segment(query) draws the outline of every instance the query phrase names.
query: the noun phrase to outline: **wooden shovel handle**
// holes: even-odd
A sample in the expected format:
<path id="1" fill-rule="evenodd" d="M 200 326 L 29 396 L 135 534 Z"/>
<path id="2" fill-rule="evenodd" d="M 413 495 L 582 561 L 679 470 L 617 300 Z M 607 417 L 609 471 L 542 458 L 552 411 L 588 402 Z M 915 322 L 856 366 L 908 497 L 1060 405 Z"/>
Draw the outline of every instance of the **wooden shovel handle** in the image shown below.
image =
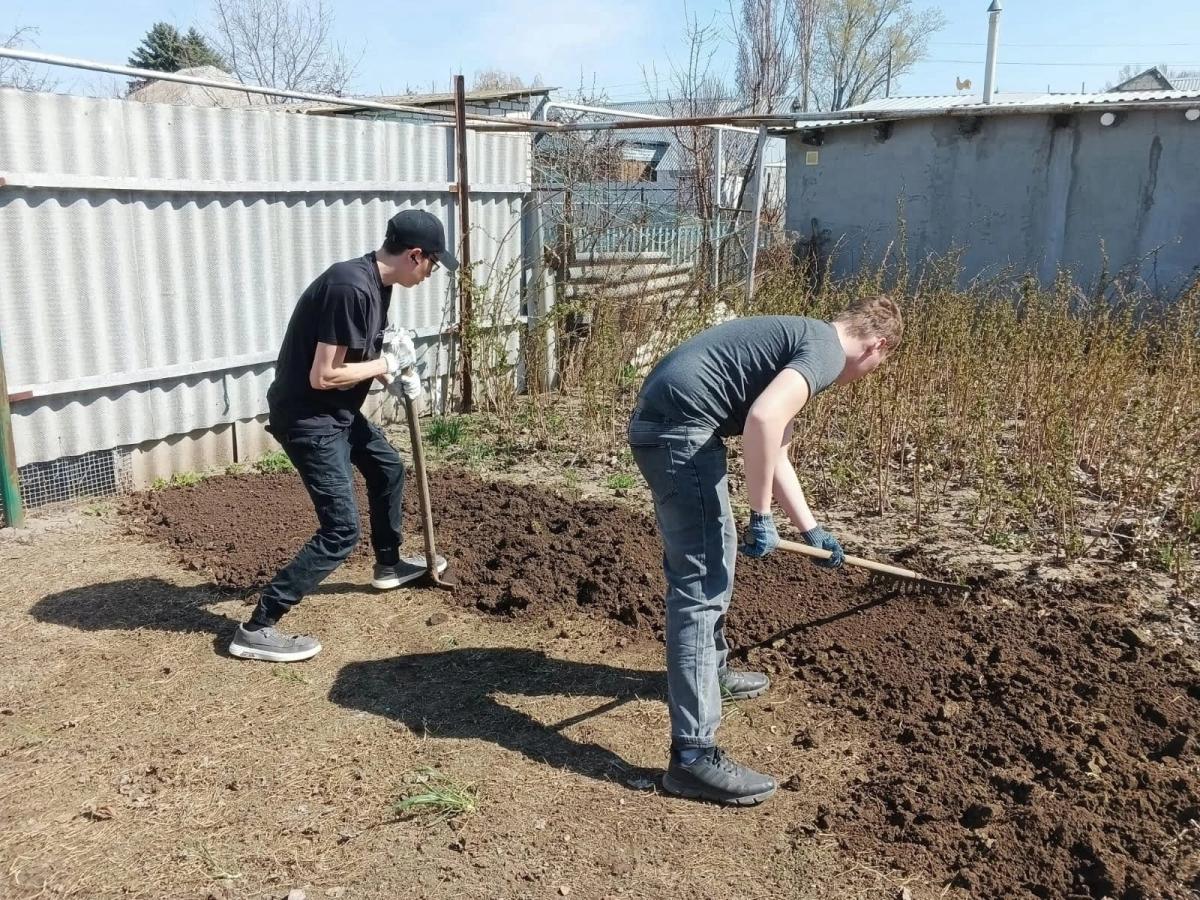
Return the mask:
<path id="1" fill-rule="evenodd" d="M 845 563 L 858 568 L 912 580 L 923 580 L 924 576 L 912 570 L 849 555 L 845 555 L 844 559 Z M 778 548 L 786 551 L 824 560 L 830 559 L 832 555 L 830 551 L 814 548 L 804 544 L 781 539 Z"/>
<path id="2" fill-rule="evenodd" d="M 404 395 L 403 401 L 409 428 L 412 456 L 417 480 L 426 554 L 427 571 L 437 581 L 437 561 L 432 512 L 421 433 L 415 401 Z M 405 367 L 404 375 L 412 374 L 412 367 Z"/>

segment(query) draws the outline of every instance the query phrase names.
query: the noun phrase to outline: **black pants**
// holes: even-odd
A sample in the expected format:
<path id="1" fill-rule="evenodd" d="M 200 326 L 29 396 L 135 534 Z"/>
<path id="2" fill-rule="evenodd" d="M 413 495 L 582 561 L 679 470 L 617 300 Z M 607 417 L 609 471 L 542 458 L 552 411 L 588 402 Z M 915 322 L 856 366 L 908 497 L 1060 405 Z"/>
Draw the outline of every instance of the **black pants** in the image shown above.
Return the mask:
<path id="1" fill-rule="evenodd" d="M 292 561 L 282 568 L 264 590 L 251 620 L 260 625 L 273 625 L 332 572 L 352 553 L 360 537 L 358 508 L 353 487 L 352 465 L 364 475 L 368 495 L 372 546 L 378 563 L 389 565 L 398 562 L 402 536 L 404 466 L 398 454 L 378 427 L 358 413 L 348 429 L 329 435 L 301 436 L 280 434 L 273 430 L 300 476 L 314 504 L 320 528 Z"/>

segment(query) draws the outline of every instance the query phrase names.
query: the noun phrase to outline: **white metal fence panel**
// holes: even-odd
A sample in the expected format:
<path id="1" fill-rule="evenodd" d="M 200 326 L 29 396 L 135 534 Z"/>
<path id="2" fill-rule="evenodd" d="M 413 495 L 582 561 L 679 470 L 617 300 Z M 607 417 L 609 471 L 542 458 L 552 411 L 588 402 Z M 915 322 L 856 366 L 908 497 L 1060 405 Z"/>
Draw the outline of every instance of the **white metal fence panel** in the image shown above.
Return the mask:
<path id="1" fill-rule="evenodd" d="M 457 242 L 453 131 L 443 126 L 298 115 L 270 109 L 206 109 L 0 90 L 0 329 L 10 393 L 33 396 L 14 405 L 14 428 L 19 466 L 160 438 L 263 414 L 273 362 L 290 313 L 303 288 L 332 262 L 366 253 L 380 244 L 387 219 L 401 208 L 426 208 L 444 221 L 449 241 Z M 470 133 L 472 243 L 481 282 L 520 266 L 520 198 L 530 187 L 528 136 Z M 416 289 L 394 291 L 392 319 L 431 339 L 453 322 L 453 282 L 443 269 Z M 518 279 L 502 299 L 515 317 L 520 307 Z"/>
<path id="2" fill-rule="evenodd" d="M 594 232 L 577 233 L 576 249 L 583 252 L 604 253 L 666 253 L 671 262 L 677 264 L 693 264 L 699 261 L 700 250 L 705 240 L 710 238 L 711 227 L 706 224 L 672 224 L 616 227 Z"/>

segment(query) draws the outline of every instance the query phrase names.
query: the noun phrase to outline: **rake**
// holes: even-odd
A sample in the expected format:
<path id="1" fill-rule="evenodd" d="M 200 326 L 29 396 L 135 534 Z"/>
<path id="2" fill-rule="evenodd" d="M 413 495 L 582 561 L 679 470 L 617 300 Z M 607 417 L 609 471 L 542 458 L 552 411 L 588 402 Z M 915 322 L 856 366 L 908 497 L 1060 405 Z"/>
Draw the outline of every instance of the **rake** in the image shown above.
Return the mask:
<path id="1" fill-rule="evenodd" d="M 845 564 L 900 581 L 913 587 L 932 590 L 938 592 L 966 593 L 969 589 L 967 585 L 934 579 L 910 569 L 853 556 L 847 554 L 844 558 Z M 827 560 L 831 558 L 831 552 L 788 540 L 780 540 L 778 549 L 816 559 Z"/>

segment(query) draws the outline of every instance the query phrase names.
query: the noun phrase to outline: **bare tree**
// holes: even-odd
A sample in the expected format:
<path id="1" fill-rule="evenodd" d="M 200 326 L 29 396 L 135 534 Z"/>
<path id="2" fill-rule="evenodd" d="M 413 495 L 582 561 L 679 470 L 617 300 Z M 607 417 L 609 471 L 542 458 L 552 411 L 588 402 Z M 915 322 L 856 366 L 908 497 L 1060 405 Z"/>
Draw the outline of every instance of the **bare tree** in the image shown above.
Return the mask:
<path id="1" fill-rule="evenodd" d="M 516 90 L 541 87 L 543 83 L 541 76 L 537 74 L 532 81 L 527 83 L 521 76 L 501 69 L 485 69 L 474 74 L 471 90 L 478 91 L 503 90 Z"/>
<path id="2" fill-rule="evenodd" d="M 927 51 L 929 38 L 946 25 L 944 15 L 937 9 L 914 10 L 911 0 L 825 0 L 816 29 L 812 66 L 813 72 L 813 96 L 822 110 L 836 110 L 864 102 L 879 95 L 888 83 L 909 72 Z"/>
<path id="3" fill-rule="evenodd" d="M 822 5 L 822 0 L 788 0 L 788 14 L 792 25 L 797 67 L 797 86 L 800 111 L 805 112 L 809 111 L 809 101 L 811 94 L 812 61 L 814 37 Z"/>
<path id="4" fill-rule="evenodd" d="M 756 113 L 771 113 L 791 88 L 796 74 L 796 47 L 793 30 L 786 6 L 789 0 L 740 0 L 740 9 L 735 11 L 731 4 L 732 35 L 736 51 L 735 85 L 737 98 L 744 105 L 744 111 Z"/>
<path id="5" fill-rule="evenodd" d="M 43 71 L 36 71 L 33 64 L 18 60 L 3 58 L 0 61 L 0 87 L 10 87 L 30 91 L 50 91 L 56 87 L 57 81 Z M 32 36 L 36 34 L 37 29 L 26 26 L 14 28 L 7 36 L 0 38 L 0 45 L 7 49 L 14 49 L 31 43 Z"/>
<path id="6" fill-rule="evenodd" d="M 719 114 L 728 103 L 728 89 L 712 66 L 723 36 L 715 20 L 702 24 L 695 15 L 685 21 L 687 56 L 683 62 L 671 61 L 665 94 L 661 99 L 664 114 L 670 117 L 699 117 Z M 713 211 L 712 175 L 715 152 L 714 132 L 709 127 L 673 127 L 670 131 L 679 148 L 686 167 L 680 171 L 676 196 L 677 206 L 706 219 L 711 218 Z M 653 65 L 642 73 L 648 90 L 656 95 L 661 82 Z"/>
<path id="7" fill-rule="evenodd" d="M 543 188 L 552 188 L 556 193 L 544 197 L 557 224 L 597 231 L 618 224 L 627 211 L 618 203 L 585 203 L 582 209 L 576 204 L 574 194 L 617 179 L 621 169 L 623 138 L 615 131 L 578 131 L 559 134 L 534 134 L 534 157 L 535 179 Z M 607 93 L 596 84 L 595 76 L 589 86 L 581 74 L 580 85 L 572 94 L 574 101 L 585 106 L 605 106 L 609 101 Z M 564 123 L 575 123 L 593 120 L 592 114 L 560 108 L 555 111 L 555 120 Z"/>
<path id="8" fill-rule="evenodd" d="M 737 112 L 768 114 L 775 112 L 783 101 L 791 105 L 790 91 L 796 79 L 797 49 L 790 7 L 796 0 L 740 0 L 740 8 L 735 12 L 731 3 L 732 35 L 736 51 L 735 88 L 737 99 Z M 725 159 L 741 166 L 735 209 L 742 209 L 757 165 L 757 142 L 740 133 L 729 133 L 724 143 Z"/>
<path id="9" fill-rule="evenodd" d="M 345 49 L 333 41 L 334 8 L 324 0 L 213 0 L 214 35 L 213 42 L 239 80 L 283 89 L 342 95 L 353 76 L 362 55 L 353 60 Z"/>

